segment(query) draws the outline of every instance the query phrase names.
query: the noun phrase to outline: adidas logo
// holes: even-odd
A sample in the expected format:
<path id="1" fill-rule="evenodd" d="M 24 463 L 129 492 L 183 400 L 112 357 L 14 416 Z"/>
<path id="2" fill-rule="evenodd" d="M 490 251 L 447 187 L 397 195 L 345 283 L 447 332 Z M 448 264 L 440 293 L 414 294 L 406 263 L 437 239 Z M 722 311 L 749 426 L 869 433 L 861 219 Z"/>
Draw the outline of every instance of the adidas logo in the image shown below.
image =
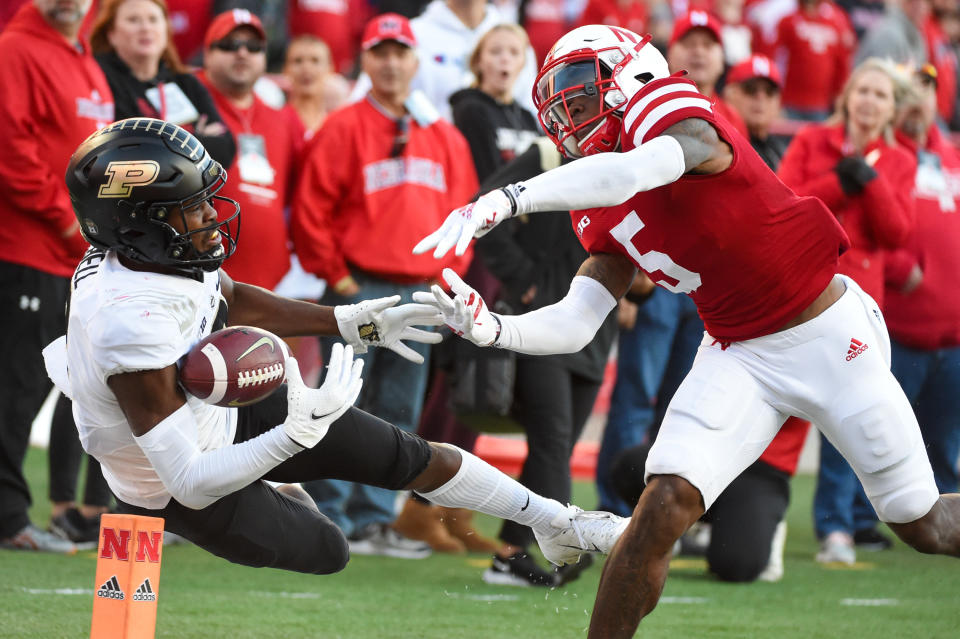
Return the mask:
<path id="1" fill-rule="evenodd" d="M 96 596 L 101 598 L 121 600 L 125 598 L 124 594 L 115 575 L 114 575 L 103 584 L 97 591 Z"/>
<path id="2" fill-rule="evenodd" d="M 868 349 L 868 345 L 857 340 L 852 338 L 850 344 L 848 352 L 846 358 L 847 361 L 851 361 L 864 351 Z"/>
<path id="3" fill-rule="evenodd" d="M 151 602 L 156 601 L 156 593 L 152 590 L 149 579 L 147 577 L 140 586 L 136 590 L 132 597 L 133 601 L 149 601 Z"/>

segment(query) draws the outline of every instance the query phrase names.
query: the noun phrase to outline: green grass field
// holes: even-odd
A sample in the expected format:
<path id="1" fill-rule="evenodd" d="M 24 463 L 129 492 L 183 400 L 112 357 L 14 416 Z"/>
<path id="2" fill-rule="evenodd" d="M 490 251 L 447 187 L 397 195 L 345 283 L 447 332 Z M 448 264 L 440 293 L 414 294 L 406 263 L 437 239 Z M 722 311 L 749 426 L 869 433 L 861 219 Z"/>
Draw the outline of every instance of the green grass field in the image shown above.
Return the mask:
<path id="1" fill-rule="evenodd" d="M 164 550 L 156 637 L 172 638 L 448 638 L 452 639 L 538 637 L 556 639 L 584 637 L 600 573 L 597 565 L 576 582 L 554 591 L 487 586 L 479 579 L 487 558 L 436 556 L 420 561 L 357 557 L 339 575 L 319 577 L 235 566 L 190 546 L 172 546 Z M 898 543 L 893 551 L 859 554 L 860 563 L 852 569 L 828 569 L 812 561 L 815 550 L 810 521 L 812 478 L 802 476 L 795 479 L 787 545 L 785 578 L 778 584 L 733 585 L 716 582 L 706 575 L 702 560 L 676 559 L 660 605 L 643 623 L 637 636 L 668 639 L 693 637 L 799 639 L 828 638 L 955 639 L 960 637 L 960 563 L 953 559 L 921 556 Z M 0 638 L 85 638 L 89 632 L 95 564 L 95 552 L 63 557 L 0 550 Z M 31 449 L 26 467 L 36 500 L 32 515 L 36 524 L 47 524 L 45 451 Z M 594 505 L 595 495 L 592 483 L 577 484 L 575 499 L 586 508 Z M 481 529 L 493 535 L 498 522 L 490 518 L 480 518 Z"/>

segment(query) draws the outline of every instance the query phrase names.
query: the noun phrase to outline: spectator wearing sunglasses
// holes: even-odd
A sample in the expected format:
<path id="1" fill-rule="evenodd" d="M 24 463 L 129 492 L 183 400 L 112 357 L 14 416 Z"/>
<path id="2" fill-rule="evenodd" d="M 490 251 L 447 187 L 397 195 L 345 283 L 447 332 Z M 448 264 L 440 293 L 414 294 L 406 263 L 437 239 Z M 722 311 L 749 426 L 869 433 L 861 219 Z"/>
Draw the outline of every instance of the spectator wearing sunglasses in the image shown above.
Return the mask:
<path id="1" fill-rule="evenodd" d="M 273 290 L 289 270 L 291 259 L 285 210 L 294 181 L 296 134 L 289 118 L 263 102 L 253 91 L 254 84 L 266 71 L 266 33 L 259 18 L 247 10 L 235 9 L 220 14 L 212 20 L 205 37 L 203 69 L 198 78 L 207 88 L 236 142 L 237 152 L 235 160 L 228 168 L 230 179 L 222 191 L 224 195 L 238 201 L 243 211 L 243 235 L 257 241 L 244 243 L 223 265 L 231 277 Z"/>
<path id="2" fill-rule="evenodd" d="M 438 279 L 444 266 L 464 273 L 470 255 L 436 261 L 430 255 L 413 256 L 410 250 L 420 236 L 442 222 L 448 209 L 472 198 L 478 185 L 467 142 L 451 123 L 428 116 L 411 96 L 411 82 L 419 67 L 414 36 L 406 17 L 389 13 L 374 18 L 366 26 L 361 43 L 361 66 L 372 82 L 366 98 L 330 113 L 310 143 L 293 208 L 292 231 L 297 253 L 305 270 L 327 280 L 328 288 L 321 302 L 351 303 L 396 294 L 405 302 L 411 301 L 413 292 Z M 400 536 L 390 525 L 395 521 L 395 492 L 337 480 L 305 483 L 321 510 L 345 531 L 354 554 L 383 554 L 408 558 L 421 558 L 430 553 L 429 545 Z M 357 404 L 376 410 L 379 415 L 407 432 L 416 432 L 426 388 L 428 365 L 417 365 L 383 348 L 363 354 L 368 383 Z M 425 345 L 412 345 L 427 361 L 430 352 Z M 459 545 L 447 540 L 453 550 Z"/>
<path id="3" fill-rule="evenodd" d="M 723 98 L 742 118 L 747 128 L 751 144 L 763 160 L 775 172 L 790 140 L 784 136 L 771 134 L 771 127 L 780 115 L 782 83 L 779 71 L 770 58 L 760 55 L 753 55 L 732 68 L 728 73 L 726 84 L 723 91 Z"/>

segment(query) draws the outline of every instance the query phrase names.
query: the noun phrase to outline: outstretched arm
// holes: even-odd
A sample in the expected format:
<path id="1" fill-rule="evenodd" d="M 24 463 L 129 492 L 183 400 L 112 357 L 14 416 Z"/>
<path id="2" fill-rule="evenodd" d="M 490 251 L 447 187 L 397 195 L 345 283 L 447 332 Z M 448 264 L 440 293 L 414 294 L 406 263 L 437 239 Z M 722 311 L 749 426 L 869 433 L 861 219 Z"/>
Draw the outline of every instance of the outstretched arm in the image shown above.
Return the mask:
<path id="1" fill-rule="evenodd" d="M 117 400 L 137 443 L 170 494 L 180 503 L 190 508 L 200 509 L 255 480 L 304 448 L 313 447 L 324 437 L 328 429 L 355 401 L 362 386 L 362 361 L 353 359 L 352 349 L 338 344 L 334 347 L 324 384 L 318 389 L 307 388 L 300 377 L 297 362 L 292 358 L 287 359 L 287 417 L 284 422 L 252 439 L 206 451 L 200 449 L 196 417 L 178 383 L 177 367 L 173 365 L 160 369 L 119 373 L 109 377 L 107 383 Z"/>
<path id="2" fill-rule="evenodd" d="M 428 292 L 414 292 L 414 299 L 419 302 L 435 305 L 443 314 L 444 320 L 454 332 L 480 346 L 494 346 L 529 354 L 539 355 L 577 352 L 590 342 L 606 317 L 629 287 L 637 268 L 625 256 L 610 254 L 597 254 L 591 256 L 583 263 L 566 296 L 558 302 L 521 315 L 511 316 L 490 313 L 482 298 L 449 269 L 445 269 L 444 277 L 454 294 L 452 298 L 436 285 Z"/>
<path id="3" fill-rule="evenodd" d="M 513 216 L 542 211 L 579 210 L 620 205 L 637 193 L 650 190 L 674 182 L 685 173 L 709 174 L 725 170 L 732 161 L 732 151 L 709 122 L 695 117 L 680 121 L 667 129 L 663 134 L 624 153 L 603 153 L 586 157 L 541 174 L 531 179 L 487 193 L 476 201 L 451 213 L 440 229 L 423 239 L 413 250 L 417 255 L 435 247 L 434 257 L 441 257 L 455 246 L 457 255 L 463 255 L 472 237 L 480 237 L 500 222 Z"/>
<path id="4" fill-rule="evenodd" d="M 230 310 L 229 321 L 231 325 L 248 325 L 262 328 L 282 337 L 305 335 L 339 335 L 359 353 L 364 353 L 369 346 L 387 348 L 415 363 L 423 363 L 424 357 L 402 342 L 406 340 L 432 344 L 441 341 L 442 336 L 437 333 L 414 328 L 414 326 L 437 326 L 444 322 L 434 308 L 418 304 L 396 305 L 401 297 L 397 296 L 367 300 L 353 305 L 325 306 L 280 296 L 262 288 L 234 281 L 221 270 L 221 288 Z"/>

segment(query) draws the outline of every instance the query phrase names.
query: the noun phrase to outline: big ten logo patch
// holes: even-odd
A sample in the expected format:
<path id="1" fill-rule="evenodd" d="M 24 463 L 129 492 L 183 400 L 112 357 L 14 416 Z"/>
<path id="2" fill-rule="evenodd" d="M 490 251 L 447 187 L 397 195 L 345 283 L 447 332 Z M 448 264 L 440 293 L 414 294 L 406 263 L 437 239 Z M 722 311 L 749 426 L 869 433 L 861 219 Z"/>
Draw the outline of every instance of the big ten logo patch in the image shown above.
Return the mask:
<path id="1" fill-rule="evenodd" d="M 583 216 L 578 223 L 576 228 L 578 236 L 582 237 L 584 231 L 586 227 L 590 224 L 590 220 L 588 216 Z"/>
<path id="2" fill-rule="evenodd" d="M 98 198 L 119 198 L 129 196 L 134 186 L 146 186 L 153 183 L 159 175 L 159 164 L 155 161 L 120 161 L 110 162 L 104 171 L 109 177 L 107 183 L 101 186 L 98 193 Z"/>

